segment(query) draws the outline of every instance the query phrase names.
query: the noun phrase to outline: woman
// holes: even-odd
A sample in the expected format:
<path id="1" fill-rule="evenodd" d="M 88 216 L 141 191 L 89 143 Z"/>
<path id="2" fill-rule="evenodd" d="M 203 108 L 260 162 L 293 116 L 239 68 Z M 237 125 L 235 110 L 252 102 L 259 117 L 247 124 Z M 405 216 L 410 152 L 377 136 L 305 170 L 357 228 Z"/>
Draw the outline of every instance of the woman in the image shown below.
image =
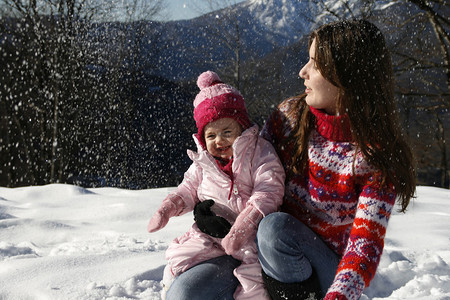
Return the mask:
<path id="1" fill-rule="evenodd" d="M 271 214 L 262 220 L 257 233 L 258 253 L 263 271 L 263 278 L 272 299 L 311 299 L 307 297 L 330 299 L 358 299 L 374 276 L 382 254 L 385 232 L 396 197 L 403 212 L 415 192 L 415 175 L 411 151 L 399 128 L 393 92 L 393 77 L 390 56 L 382 33 L 371 22 L 360 20 L 335 22 L 323 26 L 311 33 L 309 41 L 309 61 L 300 71 L 300 76 L 304 81 L 306 94 L 283 101 L 268 120 L 261 134 L 273 144 L 281 159 L 286 172 L 284 203 L 280 212 Z"/>

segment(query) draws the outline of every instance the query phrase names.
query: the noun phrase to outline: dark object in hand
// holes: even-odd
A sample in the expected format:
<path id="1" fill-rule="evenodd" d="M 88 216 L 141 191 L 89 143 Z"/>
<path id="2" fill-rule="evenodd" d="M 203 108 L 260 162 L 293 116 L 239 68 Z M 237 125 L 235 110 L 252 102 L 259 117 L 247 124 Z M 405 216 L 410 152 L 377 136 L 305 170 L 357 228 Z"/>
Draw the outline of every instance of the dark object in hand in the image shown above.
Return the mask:
<path id="1" fill-rule="evenodd" d="M 216 215 L 211 209 L 215 202 L 212 200 L 206 200 L 196 204 L 194 208 L 194 219 L 199 229 L 203 232 L 209 235 L 214 237 L 221 238 L 225 237 L 230 230 L 231 224 L 224 218 Z"/>

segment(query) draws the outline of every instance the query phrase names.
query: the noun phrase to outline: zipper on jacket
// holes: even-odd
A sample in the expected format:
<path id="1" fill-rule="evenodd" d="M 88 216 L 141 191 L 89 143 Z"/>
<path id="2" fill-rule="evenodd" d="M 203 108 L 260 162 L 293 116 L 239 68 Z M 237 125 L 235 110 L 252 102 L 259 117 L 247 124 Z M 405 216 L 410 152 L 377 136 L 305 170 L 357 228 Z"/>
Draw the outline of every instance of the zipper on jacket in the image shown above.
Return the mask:
<path id="1" fill-rule="evenodd" d="M 229 195 L 228 200 L 230 200 L 232 194 L 237 195 L 239 193 L 238 190 L 237 185 L 235 184 L 233 180 L 232 179 Z"/>

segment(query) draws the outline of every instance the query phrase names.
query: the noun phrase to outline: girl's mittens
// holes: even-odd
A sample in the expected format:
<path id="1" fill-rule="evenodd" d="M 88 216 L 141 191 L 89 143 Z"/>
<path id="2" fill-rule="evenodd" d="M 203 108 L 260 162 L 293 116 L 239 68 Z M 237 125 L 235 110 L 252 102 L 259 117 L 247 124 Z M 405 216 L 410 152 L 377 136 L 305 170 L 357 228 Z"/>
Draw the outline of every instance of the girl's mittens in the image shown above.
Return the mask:
<path id="1" fill-rule="evenodd" d="M 249 205 L 239 214 L 235 222 L 231 228 L 229 233 L 223 239 L 221 243 L 225 251 L 228 255 L 232 255 L 238 252 L 250 239 L 255 238 L 255 235 L 258 224 L 263 217 L 262 213 L 252 205 Z"/>
<path id="2" fill-rule="evenodd" d="M 184 203 L 180 196 L 176 195 L 169 195 L 163 201 L 160 207 L 152 217 L 148 225 L 147 229 L 149 233 L 155 232 L 165 227 L 172 216 L 177 216 L 182 210 L 184 206 Z"/>

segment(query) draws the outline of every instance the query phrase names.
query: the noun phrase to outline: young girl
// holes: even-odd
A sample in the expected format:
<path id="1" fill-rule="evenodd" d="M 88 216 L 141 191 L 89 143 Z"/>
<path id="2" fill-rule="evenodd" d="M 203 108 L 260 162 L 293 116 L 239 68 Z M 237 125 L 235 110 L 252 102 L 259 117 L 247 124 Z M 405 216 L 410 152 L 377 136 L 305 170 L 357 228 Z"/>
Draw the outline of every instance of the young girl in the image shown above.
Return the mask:
<path id="1" fill-rule="evenodd" d="M 267 299 L 261 276 L 261 269 L 257 256 L 255 240 L 257 225 L 264 216 L 277 210 L 281 204 L 284 191 L 284 170 L 273 146 L 259 135 L 257 125 L 252 126 L 248 116 L 243 97 L 236 89 L 222 82 L 216 73 L 208 71 L 199 76 L 197 83 L 201 91 L 196 97 L 194 103 L 194 117 L 199 132 L 194 137 L 198 149 L 196 153 L 188 150 L 188 154 L 193 162 L 176 191 L 168 195 L 150 221 L 147 231 L 154 232 L 164 227 L 171 216 L 177 216 L 195 210 L 196 223 L 183 235 L 175 239 L 166 252 L 167 265 L 164 274 L 163 283 L 167 291 L 167 299 Z"/>
<path id="2" fill-rule="evenodd" d="M 399 129 L 393 91 L 393 77 L 390 56 L 383 36 L 377 27 L 367 21 L 356 20 L 338 22 L 325 25 L 311 33 L 309 43 L 309 60 L 299 73 L 305 84 L 305 94 L 283 101 L 267 122 L 261 133 L 275 146 L 286 171 L 285 196 L 281 211 L 270 215 L 261 221 L 257 236 L 260 260 L 267 289 L 273 299 L 306 299 L 312 295 L 317 299 L 358 299 L 374 276 L 382 254 L 385 234 L 389 218 L 397 197 L 403 212 L 415 192 L 415 177 L 411 151 Z"/>

